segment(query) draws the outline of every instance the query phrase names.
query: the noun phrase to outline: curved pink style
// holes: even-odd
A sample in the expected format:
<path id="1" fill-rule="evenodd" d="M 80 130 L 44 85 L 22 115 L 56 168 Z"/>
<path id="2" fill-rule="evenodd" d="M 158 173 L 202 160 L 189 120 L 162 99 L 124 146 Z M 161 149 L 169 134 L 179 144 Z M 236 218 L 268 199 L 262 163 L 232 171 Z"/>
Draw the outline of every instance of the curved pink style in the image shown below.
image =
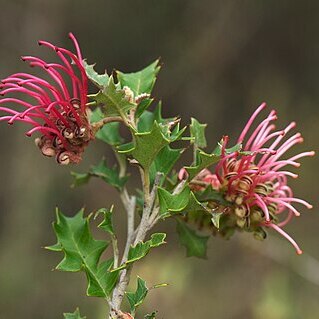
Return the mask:
<path id="1" fill-rule="evenodd" d="M 28 62 L 31 67 L 39 67 L 47 76 L 41 77 L 26 73 L 15 73 L 0 82 L 0 95 L 4 96 L 0 101 L 0 111 L 7 113 L 0 117 L 0 121 L 7 121 L 9 125 L 18 122 L 23 122 L 33 126 L 25 134 L 30 136 L 37 131 L 42 135 L 35 141 L 44 156 L 55 156 L 59 164 L 79 163 L 86 144 L 93 138 L 93 136 L 87 116 L 87 106 L 88 80 L 83 64 L 81 51 L 78 42 L 71 32 L 68 37 L 73 41 L 76 53 L 54 45 L 45 41 L 39 41 L 39 45 L 47 47 L 55 53 L 59 59 L 60 63 L 49 63 L 37 57 L 23 55 L 22 60 Z M 18 94 L 19 98 L 6 96 L 10 94 Z"/>

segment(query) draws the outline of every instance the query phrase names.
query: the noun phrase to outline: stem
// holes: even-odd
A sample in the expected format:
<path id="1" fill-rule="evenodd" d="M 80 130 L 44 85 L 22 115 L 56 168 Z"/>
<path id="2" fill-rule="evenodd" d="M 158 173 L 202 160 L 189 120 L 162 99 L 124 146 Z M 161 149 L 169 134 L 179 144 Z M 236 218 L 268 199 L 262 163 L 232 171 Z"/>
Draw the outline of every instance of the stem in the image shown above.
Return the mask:
<path id="1" fill-rule="evenodd" d="M 134 230 L 134 217 L 136 201 L 136 197 L 132 196 L 130 197 L 125 189 L 121 192 L 121 197 L 124 207 L 126 208 L 128 220 L 127 233 L 127 238 L 125 247 L 121 262 L 121 266 L 127 261 L 129 250 L 131 246 L 135 246 L 146 237 L 147 232 L 154 226 L 159 219 L 158 217 L 159 207 L 154 205 L 158 186 L 162 176 L 160 172 L 156 176 L 152 190 L 150 192 L 150 182 L 149 171 L 140 169 L 141 176 L 144 195 L 144 203 L 142 217 L 139 226 Z M 111 309 L 110 311 L 109 318 L 120 318 L 121 313 L 120 308 L 126 289 L 129 283 L 133 264 L 130 264 L 120 272 L 118 283 L 114 289 L 112 299 L 109 303 Z"/>

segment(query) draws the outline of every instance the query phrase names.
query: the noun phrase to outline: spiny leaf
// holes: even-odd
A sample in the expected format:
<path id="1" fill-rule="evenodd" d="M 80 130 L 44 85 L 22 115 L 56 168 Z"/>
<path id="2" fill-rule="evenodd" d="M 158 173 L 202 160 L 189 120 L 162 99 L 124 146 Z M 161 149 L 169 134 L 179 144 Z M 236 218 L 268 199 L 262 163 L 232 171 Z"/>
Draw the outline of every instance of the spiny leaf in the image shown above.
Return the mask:
<path id="1" fill-rule="evenodd" d="M 116 146 L 121 144 L 125 141 L 124 140 L 120 135 L 119 129 L 120 123 L 118 122 L 113 122 L 105 124 L 102 128 L 101 127 L 95 135 L 95 137 L 112 146 Z M 91 112 L 90 118 L 90 122 L 93 123 L 97 122 L 101 120 L 105 117 L 102 111 L 98 106 L 93 112 Z"/>
<path id="2" fill-rule="evenodd" d="M 126 96 L 124 91 L 116 85 L 112 76 L 108 80 L 108 85 L 101 90 L 96 94 L 90 96 L 97 104 L 101 109 L 105 117 L 110 116 L 120 116 L 123 118 L 127 118 L 127 112 L 133 108 L 137 105 L 131 102 Z"/>
<path id="3" fill-rule="evenodd" d="M 101 208 L 95 213 L 95 217 L 96 217 L 100 214 L 104 215 L 103 216 L 103 221 L 97 226 L 112 235 L 115 235 L 114 230 L 112 219 L 113 213 L 113 206 L 109 209 Z"/>
<path id="4" fill-rule="evenodd" d="M 160 213 L 163 214 L 169 212 L 180 212 L 184 210 L 187 206 L 189 202 L 190 194 L 190 188 L 186 187 L 178 194 L 172 194 L 167 191 L 164 189 L 159 187 L 158 189 L 158 193 L 160 205 Z"/>
<path id="5" fill-rule="evenodd" d="M 127 86 L 133 91 L 135 96 L 145 93 L 151 94 L 151 92 L 155 83 L 157 75 L 160 69 L 158 58 L 157 60 L 152 63 L 148 66 L 140 71 L 132 73 L 125 73 L 118 71 L 116 71 L 118 79 L 121 84 L 121 87 Z"/>
<path id="6" fill-rule="evenodd" d="M 205 136 L 205 129 L 207 125 L 208 124 L 200 124 L 195 118 L 191 118 L 190 132 L 193 139 L 192 143 L 193 143 L 197 146 L 195 147 L 204 148 L 208 145 L 207 144 Z"/>
<path id="7" fill-rule="evenodd" d="M 79 308 L 76 308 L 75 312 L 73 313 L 64 313 L 63 316 L 64 314 L 64 319 L 86 319 L 85 315 L 83 318 L 80 314 Z"/>
<path id="8" fill-rule="evenodd" d="M 157 247 L 165 243 L 166 234 L 164 233 L 156 233 L 152 235 L 151 234 L 151 239 L 145 242 L 138 242 L 136 246 L 132 246 L 129 251 L 128 258 L 126 264 L 128 264 L 136 261 L 139 260 L 147 255 L 151 248 Z"/>
<path id="9" fill-rule="evenodd" d="M 194 256 L 201 258 L 206 258 L 207 244 L 207 242 L 209 238 L 209 236 L 202 236 L 198 235 L 195 231 L 189 228 L 184 222 L 180 221 L 178 221 L 177 226 L 177 231 L 179 236 L 180 242 L 186 249 L 187 255 L 187 257 Z"/>
<path id="10" fill-rule="evenodd" d="M 118 277 L 118 272 L 109 272 L 113 265 L 113 259 L 100 263 L 100 257 L 110 243 L 100 240 L 95 240 L 92 236 L 89 227 L 89 217 L 85 218 L 83 216 L 83 210 L 81 210 L 73 217 L 66 217 L 61 211 L 57 209 L 57 221 L 52 224 L 57 237 L 57 244 L 53 246 L 48 247 L 48 249 L 57 251 L 61 250 L 64 254 L 64 258 L 55 268 L 62 271 L 76 272 L 81 271 L 85 271 L 88 281 L 88 285 L 87 292 L 88 296 L 92 296 L 105 297 L 109 296 L 115 285 Z"/>
<path id="11" fill-rule="evenodd" d="M 201 150 L 199 150 L 197 156 L 197 162 L 195 166 L 193 166 L 185 167 L 185 168 L 189 175 L 189 180 L 191 180 L 201 171 L 211 165 L 215 163 L 220 159 L 220 155 L 217 155 L 213 153 L 212 154 L 208 154 Z"/>
<path id="12" fill-rule="evenodd" d="M 130 155 L 139 162 L 139 163 L 144 169 L 148 170 L 152 164 L 157 155 L 163 147 L 176 140 L 180 138 L 180 136 L 183 132 L 179 135 L 173 138 L 167 135 L 163 128 L 160 124 L 155 121 L 150 132 L 134 132 L 134 139 L 133 143 L 126 144 L 118 148 L 119 153 L 127 154 Z"/>
<path id="13" fill-rule="evenodd" d="M 85 61 L 87 60 L 83 60 L 84 67 L 87 75 L 88 77 L 92 82 L 95 85 L 99 88 L 103 88 L 107 85 L 109 81 L 109 77 L 107 73 L 101 74 L 101 75 L 97 73 L 94 69 L 95 64 L 91 65 L 90 65 Z"/>
<path id="14" fill-rule="evenodd" d="M 126 292 L 126 295 L 130 306 L 131 312 L 132 313 L 134 314 L 138 306 L 141 305 L 145 298 L 148 292 L 148 289 L 144 280 L 139 277 L 137 279 L 137 287 L 135 292 Z"/>
<path id="15" fill-rule="evenodd" d="M 102 159 L 98 165 L 92 166 L 89 172 L 83 174 L 81 173 L 71 172 L 71 174 L 74 178 L 74 183 L 73 181 L 72 187 L 80 186 L 88 183 L 91 177 L 99 177 L 107 183 L 113 186 L 119 190 L 121 190 L 127 181 L 129 176 L 120 177 L 118 169 L 116 165 L 111 168 L 107 166 L 106 160 Z"/>
<path id="16" fill-rule="evenodd" d="M 152 313 L 148 314 L 147 313 L 144 317 L 144 319 L 156 319 L 156 317 L 157 311 L 153 311 Z"/>

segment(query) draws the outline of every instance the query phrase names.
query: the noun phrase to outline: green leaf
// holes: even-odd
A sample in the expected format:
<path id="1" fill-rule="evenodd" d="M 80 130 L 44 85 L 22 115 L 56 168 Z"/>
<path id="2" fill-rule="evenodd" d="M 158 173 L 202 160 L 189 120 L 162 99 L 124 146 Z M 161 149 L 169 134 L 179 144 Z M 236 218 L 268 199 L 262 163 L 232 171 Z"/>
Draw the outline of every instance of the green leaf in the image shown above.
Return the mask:
<path id="1" fill-rule="evenodd" d="M 207 145 L 206 139 L 205 136 L 205 129 L 207 125 L 208 124 L 200 124 L 195 118 L 191 118 L 190 132 L 191 136 L 193 139 L 192 143 L 194 143 L 197 147 L 201 148 L 205 148 Z"/>
<path id="2" fill-rule="evenodd" d="M 160 125 L 156 122 L 154 122 L 151 132 L 141 132 L 143 133 L 135 132 L 134 135 L 134 143 L 122 146 L 118 149 L 119 153 L 128 154 L 132 155 L 134 159 L 136 159 L 143 168 L 147 170 L 149 169 L 152 163 L 159 152 L 164 146 L 169 144 L 172 141 L 164 135 Z"/>
<path id="3" fill-rule="evenodd" d="M 95 137 L 112 146 L 116 146 L 121 144 L 125 141 L 124 140 L 120 135 L 119 128 L 121 123 L 117 122 L 106 123 L 102 128 L 101 127 L 95 135 Z M 93 123 L 97 122 L 101 120 L 105 117 L 102 111 L 98 106 L 94 111 L 91 112 L 90 118 L 90 122 Z"/>
<path id="4" fill-rule="evenodd" d="M 63 316 L 64 314 L 64 319 L 86 319 L 85 315 L 83 318 L 80 314 L 79 308 L 77 308 L 74 313 L 64 313 Z"/>
<path id="5" fill-rule="evenodd" d="M 140 242 L 135 246 L 131 246 L 130 251 L 129 249 L 128 259 L 126 263 L 127 264 L 134 262 L 138 260 L 139 260 L 147 255 L 151 248 L 157 247 L 165 243 L 166 234 L 164 233 L 156 233 L 152 235 L 151 234 L 151 239 L 145 242 Z"/>
<path id="6" fill-rule="evenodd" d="M 126 118 L 127 112 L 131 109 L 136 107 L 136 104 L 129 101 L 125 94 L 124 90 L 120 89 L 118 85 L 116 85 L 112 76 L 109 79 L 108 85 L 101 90 L 96 94 L 95 94 L 89 96 L 96 102 L 98 106 L 100 106 L 103 113 L 105 117 L 117 116 L 121 116 L 122 118 Z"/>
<path id="7" fill-rule="evenodd" d="M 151 94 L 153 88 L 156 80 L 157 75 L 160 69 L 158 58 L 157 60 L 152 63 L 148 66 L 140 71 L 132 73 L 124 73 L 116 70 L 117 77 L 120 83 L 121 83 L 121 87 L 127 86 L 133 91 L 135 96 L 145 93 Z"/>
<path id="8" fill-rule="evenodd" d="M 172 149 L 169 145 L 165 146 L 160 150 L 150 168 L 151 183 L 154 179 L 157 172 L 159 172 L 163 174 L 162 180 L 163 179 L 167 178 L 166 177 L 171 171 L 183 152 L 184 152 L 184 149 L 173 149 Z"/>
<path id="9" fill-rule="evenodd" d="M 179 236 L 180 242 L 186 249 L 187 255 L 187 257 L 193 256 L 201 258 L 206 258 L 207 244 L 207 242 L 209 238 L 209 236 L 202 236 L 198 235 L 195 231 L 189 228 L 184 222 L 180 221 L 178 221 L 177 226 L 177 232 Z"/>
<path id="10" fill-rule="evenodd" d="M 95 64 L 91 65 L 90 65 L 85 61 L 87 60 L 83 60 L 84 67 L 87 75 L 91 82 L 99 88 L 103 88 L 106 87 L 109 81 L 109 77 L 107 73 L 105 71 L 105 73 L 101 75 L 97 73 L 94 69 Z"/>
<path id="11" fill-rule="evenodd" d="M 81 186 L 88 183 L 90 179 L 91 175 L 88 173 L 79 173 L 71 171 L 71 175 L 74 179 L 73 184 L 71 186 L 72 188 L 76 187 Z"/>
<path id="12" fill-rule="evenodd" d="M 210 185 L 204 189 L 202 192 L 198 192 L 196 195 L 197 199 L 201 202 L 203 202 L 212 201 L 224 206 L 231 206 L 232 204 L 224 199 L 224 194 L 220 191 L 218 191 L 215 189 Z"/>
<path id="13" fill-rule="evenodd" d="M 72 272 L 85 271 L 88 281 L 87 295 L 91 296 L 106 297 L 110 295 L 118 278 L 118 272 L 111 272 L 110 270 L 114 264 L 112 259 L 99 263 L 102 254 L 108 246 L 108 242 L 100 240 L 95 240 L 92 236 L 89 227 L 89 220 L 90 216 L 86 218 L 83 217 L 83 210 L 81 210 L 73 217 L 66 217 L 62 212 L 57 209 L 57 221 L 52 224 L 57 238 L 57 244 L 49 247 L 47 249 L 57 251 L 62 250 L 64 254 L 64 258 L 55 268 L 59 270 Z"/>
<path id="14" fill-rule="evenodd" d="M 98 165 L 94 166 L 92 166 L 89 172 L 90 175 L 93 176 L 102 178 L 105 182 L 111 185 L 120 190 L 121 190 L 127 181 L 128 177 L 128 176 L 121 177 L 120 178 L 118 169 L 115 165 L 111 168 L 108 167 L 105 159 L 102 159 Z"/>
<path id="15" fill-rule="evenodd" d="M 218 229 L 220 228 L 220 220 L 223 215 L 223 213 L 221 212 L 212 212 L 212 216 L 211 220 L 214 226 Z"/>
<path id="16" fill-rule="evenodd" d="M 132 313 L 134 314 L 138 306 L 141 305 L 147 295 L 148 291 L 148 289 L 144 280 L 139 277 L 137 279 L 137 287 L 135 292 L 126 292 L 126 295 L 130 306 L 131 312 Z"/>
<path id="17" fill-rule="evenodd" d="M 185 167 L 185 168 L 189 175 L 189 180 L 191 180 L 201 171 L 211 165 L 215 163 L 220 159 L 220 155 L 217 155 L 213 153 L 212 154 L 208 154 L 201 150 L 199 150 L 197 156 L 197 162 L 195 166 Z"/>
<path id="18" fill-rule="evenodd" d="M 189 202 L 190 196 L 190 188 L 186 187 L 178 194 L 172 194 L 167 191 L 164 189 L 159 187 L 158 190 L 158 194 L 160 206 L 160 213 L 163 214 L 169 212 L 180 212 L 186 208 Z"/>
<path id="19" fill-rule="evenodd" d="M 95 213 L 95 217 L 96 217 L 101 214 L 103 215 L 103 221 L 97 226 L 102 229 L 106 232 L 110 233 L 111 235 L 115 235 L 114 230 L 112 219 L 113 215 L 113 206 L 109 209 L 101 208 Z"/>

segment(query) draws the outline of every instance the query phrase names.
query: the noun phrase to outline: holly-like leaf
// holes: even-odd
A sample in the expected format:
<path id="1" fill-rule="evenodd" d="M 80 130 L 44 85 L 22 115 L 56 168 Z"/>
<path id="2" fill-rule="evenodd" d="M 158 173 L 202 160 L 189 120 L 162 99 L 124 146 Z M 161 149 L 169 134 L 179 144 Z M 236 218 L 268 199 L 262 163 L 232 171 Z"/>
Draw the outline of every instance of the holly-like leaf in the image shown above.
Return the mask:
<path id="1" fill-rule="evenodd" d="M 64 313 L 63 316 L 64 314 L 64 319 L 86 319 L 85 315 L 83 318 L 80 314 L 79 308 L 76 308 L 75 312 L 73 313 Z"/>
<path id="2" fill-rule="evenodd" d="M 163 174 L 162 180 L 163 179 L 165 179 L 168 174 L 169 174 L 180 157 L 184 150 L 185 149 L 173 149 L 168 145 L 167 145 L 160 150 L 150 168 L 150 172 L 151 182 L 153 182 L 155 175 L 159 172 Z"/>
<path id="3" fill-rule="evenodd" d="M 109 77 L 107 73 L 101 74 L 101 75 L 97 73 L 94 69 L 95 64 L 91 65 L 90 65 L 85 61 L 87 60 L 83 60 L 84 67 L 87 75 L 91 82 L 99 88 L 101 89 L 107 86 L 107 85 L 109 81 Z"/>
<path id="4" fill-rule="evenodd" d="M 158 59 L 152 63 L 148 66 L 140 71 L 132 73 L 124 73 L 120 71 L 116 71 L 117 77 L 120 83 L 122 88 L 125 86 L 129 87 L 133 91 L 135 96 L 145 93 L 151 94 L 153 88 L 156 81 L 156 78 L 160 68 Z"/>
<path id="5" fill-rule="evenodd" d="M 119 172 L 116 166 L 112 167 L 113 168 L 108 167 L 105 159 L 102 159 L 98 165 L 94 166 L 92 166 L 89 172 L 90 175 L 102 178 L 105 182 L 115 187 L 120 190 L 121 190 L 127 181 L 128 177 L 128 176 L 121 177 L 119 176 Z"/>
<path id="6" fill-rule="evenodd" d="M 54 251 L 61 250 L 64 254 L 64 258 L 55 268 L 59 270 L 72 272 L 85 271 L 88 281 L 87 296 L 108 297 L 113 289 L 118 278 L 118 272 L 111 272 L 110 270 L 114 264 L 112 259 L 100 263 L 100 258 L 102 254 L 108 246 L 108 242 L 100 240 L 96 240 L 93 238 L 89 228 L 89 222 L 90 216 L 86 218 L 83 217 L 83 210 L 81 210 L 73 217 L 66 217 L 61 211 L 57 209 L 57 221 L 52 224 L 57 238 L 57 244 L 45 248 Z"/>
<path id="7" fill-rule="evenodd" d="M 136 107 L 136 104 L 130 102 L 128 97 L 126 96 L 124 91 L 119 86 L 115 84 L 113 77 L 111 76 L 108 81 L 108 85 L 106 86 L 96 94 L 90 95 L 90 97 L 96 102 L 98 106 L 100 106 L 103 113 L 105 117 L 120 116 L 125 119 L 129 110 Z"/>
<path id="8" fill-rule="evenodd" d="M 203 148 L 204 148 L 208 145 L 207 144 L 205 136 L 205 129 L 207 125 L 208 124 L 200 124 L 195 118 L 191 118 L 190 132 L 192 140 L 192 143 L 196 145 L 196 147 Z"/>
<path id="9" fill-rule="evenodd" d="M 199 235 L 193 230 L 187 226 L 184 222 L 180 221 L 178 221 L 177 226 L 177 232 L 179 236 L 180 243 L 186 248 L 187 256 L 188 257 L 193 256 L 201 258 L 206 258 L 207 244 L 207 242 L 209 238 L 209 236 L 203 236 Z"/>
<path id="10" fill-rule="evenodd" d="M 189 175 L 189 180 L 192 180 L 199 172 L 215 163 L 220 159 L 220 155 L 217 155 L 213 153 L 211 154 L 209 154 L 201 150 L 199 150 L 197 156 L 197 162 L 195 166 L 193 166 L 185 167 L 185 168 Z"/>
<path id="11" fill-rule="evenodd" d="M 125 141 L 124 140 L 121 136 L 119 131 L 120 123 L 118 122 L 113 122 L 103 125 L 103 127 L 99 129 L 95 135 L 95 137 L 104 142 L 112 146 L 116 146 L 121 144 Z M 105 117 L 102 111 L 98 106 L 93 112 L 91 112 L 90 118 L 90 122 L 93 123 L 97 122 L 101 120 Z"/>
<path id="12" fill-rule="evenodd" d="M 154 248 L 166 243 L 165 242 L 166 234 L 164 233 L 156 233 L 152 235 L 151 234 L 151 239 L 145 242 L 140 242 L 135 246 L 131 246 L 130 251 L 129 249 L 128 259 L 126 263 L 127 264 L 134 262 L 138 260 L 139 260 L 147 255 L 151 248 Z"/>
<path id="13" fill-rule="evenodd" d="M 126 292 L 126 294 L 130 307 L 131 313 L 135 314 L 136 308 L 140 305 L 141 305 L 147 295 L 149 289 L 147 288 L 146 283 L 144 280 L 139 277 L 137 279 L 137 287 L 135 292 Z"/>
<path id="14" fill-rule="evenodd" d="M 168 212 L 172 212 L 174 213 L 183 211 L 187 206 L 189 202 L 190 196 L 190 189 L 186 186 L 180 193 L 176 194 L 172 194 L 167 191 L 164 189 L 159 187 L 158 190 L 158 194 L 160 206 L 160 212 L 162 215 Z"/>
<path id="15" fill-rule="evenodd" d="M 148 132 L 134 132 L 134 142 L 129 144 L 124 145 L 118 148 L 119 153 L 130 155 L 139 162 L 139 163 L 144 169 L 148 170 L 152 164 L 157 155 L 163 147 L 176 140 L 180 137 L 178 135 L 176 138 L 172 139 L 164 134 L 163 129 L 161 125 L 155 121 L 152 127 L 152 130 Z"/>
<path id="16" fill-rule="evenodd" d="M 100 228 L 112 235 L 115 235 L 114 230 L 112 218 L 113 214 L 113 206 L 109 209 L 102 208 L 97 211 L 95 215 L 96 217 L 101 214 L 103 215 L 103 221 L 97 226 Z"/>

